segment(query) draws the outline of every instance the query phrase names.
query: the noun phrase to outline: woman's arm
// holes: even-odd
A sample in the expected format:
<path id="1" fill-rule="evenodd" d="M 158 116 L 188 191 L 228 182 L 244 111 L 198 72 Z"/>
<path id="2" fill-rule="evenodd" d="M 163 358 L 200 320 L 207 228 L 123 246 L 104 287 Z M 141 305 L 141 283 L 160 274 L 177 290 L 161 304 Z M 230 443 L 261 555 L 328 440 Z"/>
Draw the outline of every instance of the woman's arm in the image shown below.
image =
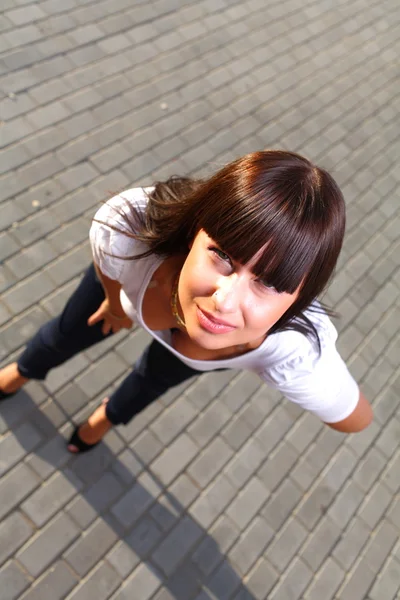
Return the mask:
<path id="1" fill-rule="evenodd" d="M 335 430 L 346 433 L 353 433 L 361 431 L 370 425 L 373 419 L 373 414 L 371 406 L 360 390 L 359 399 L 355 409 L 350 415 L 341 421 L 334 423 L 325 423 Z"/>
<path id="2" fill-rule="evenodd" d="M 103 321 L 103 325 L 102 329 L 104 336 L 111 331 L 116 332 L 123 328 L 129 328 L 133 325 L 131 319 L 125 314 L 120 301 L 120 296 L 121 284 L 117 281 L 111 279 L 102 273 L 97 265 L 94 263 L 95 269 L 98 277 L 103 287 L 106 297 L 99 307 L 96 312 L 92 314 L 88 320 L 88 325 L 91 326 L 98 322 Z"/>
<path id="3" fill-rule="evenodd" d="M 94 263 L 95 270 L 98 277 L 103 287 L 109 305 L 109 309 L 111 313 L 118 317 L 122 317 L 126 316 L 121 304 L 120 299 L 120 292 L 122 285 L 118 281 L 111 279 L 107 276 L 103 274 L 98 266 Z"/>

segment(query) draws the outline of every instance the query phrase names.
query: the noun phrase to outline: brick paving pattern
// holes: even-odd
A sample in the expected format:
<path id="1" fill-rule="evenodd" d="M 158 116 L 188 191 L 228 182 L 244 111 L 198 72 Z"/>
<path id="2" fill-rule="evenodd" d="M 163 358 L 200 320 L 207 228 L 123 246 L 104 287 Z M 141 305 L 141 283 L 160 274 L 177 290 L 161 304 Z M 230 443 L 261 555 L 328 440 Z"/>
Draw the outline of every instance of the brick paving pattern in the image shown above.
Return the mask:
<path id="1" fill-rule="evenodd" d="M 44 384 L 31 382 L 23 393 L 0 406 L 0 593 L 2 600 L 210 600 L 390 600 L 400 596 L 400 424 L 398 408 L 400 400 L 400 231 L 398 147 L 400 10 L 397 0 L 305 0 L 154 0 L 2 0 L 0 22 L 0 259 L 0 351 L 3 364 L 14 358 L 37 327 L 59 311 L 89 260 L 88 227 L 97 205 L 114 191 L 175 174 L 210 172 L 232 159 L 256 148 L 279 147 L 301 152 L 334 173 L 348 202 L 348 231 L 338 271 L 326 298 L 341 315 L 339 348 L 375 409 L 375 421 L 364 433 L 348 436 L 332 431 L 244 373 L 227 372 L 206 375 L 170 392 L 126 427 L 109 432 L 104 443 L 87 456 L 71 457 L 64 447 L 74 422 L 81 421 L 120 379 L 147 340 L 142 331 L 125 332 L 74 359 L 50 375 Z"/>

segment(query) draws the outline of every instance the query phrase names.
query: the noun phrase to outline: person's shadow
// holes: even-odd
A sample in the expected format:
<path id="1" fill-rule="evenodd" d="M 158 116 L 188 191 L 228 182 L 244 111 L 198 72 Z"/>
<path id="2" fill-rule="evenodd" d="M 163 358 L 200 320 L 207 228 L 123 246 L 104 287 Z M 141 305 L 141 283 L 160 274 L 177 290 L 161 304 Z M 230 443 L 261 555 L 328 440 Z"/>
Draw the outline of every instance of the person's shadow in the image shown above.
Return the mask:
<path id="1" fill-rule="evenodd" d="M 146 426 L 151 416 L 160 411 L 183 390 L 176 388 L 135 418 L 128 427 L 112 430 L 101 444 L 89 453 L 73 457 L 67 450 L 65 442 L 72 430 L 68 404 L 60 401 L 62 393 L 49 398 L 43 385 L 31 381 L 25 389 L 0 405 L 0 425 L 4 434 L 0 462 L 0 519 L 18 518 L 25 523 L 26 535 L 10 542 L 6 559 L 14 556 L 29 574 L 31 586 L 41 586 L 41 575 L 53 571 L 52 586 L 64 585 L 63 595 L 78 586 L 86 586 L 88 597 L 105 597 L 121 600 L 191 600 L 224 599 L 257 600 L 224 554 L 240 536 L 237 526 L 223 513 L 237 492 L 226 478 L 207 488 L 205 492 L 185 473 L 177 474 L 173 460 L 184 465 L 188 462 L 183 454 L 193 455 L 195 444 L 183 432 L 166 449 Z M 78 416 L 92 411 L 92 402 Z M 223 387 L 227 375 L 217 374 Z M 71 395 L 75 384 L 69 384 L 66 388 Z M 207 379 L 204 394 L 216 392 L 207 388 Z M 185 384 L 190 387 L 195 379 Z M 57 572 L 61 582 L 57 584 Z"/>

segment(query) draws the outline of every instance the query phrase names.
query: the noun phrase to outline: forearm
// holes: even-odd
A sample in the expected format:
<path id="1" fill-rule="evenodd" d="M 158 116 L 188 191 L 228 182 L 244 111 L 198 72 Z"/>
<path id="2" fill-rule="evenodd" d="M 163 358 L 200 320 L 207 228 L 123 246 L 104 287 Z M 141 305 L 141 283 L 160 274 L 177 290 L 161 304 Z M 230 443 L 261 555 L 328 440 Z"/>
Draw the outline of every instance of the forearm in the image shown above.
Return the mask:
<path id="1" fill-rule="evenodd" d="M 103 287 L 106 297 L 108 301 L 111 313 L 117 316 L 125 316 L 125 313 L 122 307 L 120 300 L 120 296 L 121 284 L 117 281 L 111 279 L 102 273 L 99 267 L 94 263 L 96 273 Z"/>

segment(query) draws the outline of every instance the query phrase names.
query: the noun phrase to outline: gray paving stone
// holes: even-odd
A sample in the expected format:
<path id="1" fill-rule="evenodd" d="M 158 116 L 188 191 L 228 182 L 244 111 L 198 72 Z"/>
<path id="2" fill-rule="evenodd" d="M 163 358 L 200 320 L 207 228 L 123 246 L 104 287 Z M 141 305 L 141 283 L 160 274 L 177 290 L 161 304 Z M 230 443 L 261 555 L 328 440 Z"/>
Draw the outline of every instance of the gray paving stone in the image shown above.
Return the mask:
<path id="1" fill-rule="evenodd" d="M 202 528 L 189 516 L 184 516 L 180 522 L 173 529 L 167 536 L 164 541 L 160 544 L 152 555 L 152 559 L 157 566 L 169 577 L 190 550 L 199 540 L 203 534 Z"/>
<path id="2" fill-rule="evenodd" d="M 341 539 L 333 551 L 333 556 L 337 562 L 341 565 L 343 569 L 349 571 L 355 560 L 360 554 L 362 549 L 366 544 L 370 535 L 370 531 L 364 522 L 360 518 L 355 518 L 343 534 Z"/>
<path id="3" fill-rule="evenodd" d="M 186 509 L 200 493 L 200 491 L 193 481 L 185 474 L 183 474 L 175 480 L 168 490 L 168 493 L 171 493 L 173 497 L 179 499 L 179 503 L 181 507 Z"/>
<path id="4" fill-rule="evenodd" d="M 90 164 L 81 162 L 80 164 L 65 171 L 58 177 L 58 181 L 63 187 L 66 191 L 70 192 L 75 190 L 81 186 L 86 184 L 92 181 L 97 175 L 97 173 Z"/>
<path id="5" fill-rule="evenodd" d="M 138 478 L 137 482 L 113 505 L 111 511 L 123 526 L 129 527 L 139 519 L 156 500 L 160 493 L 161 489 L 146 473 L 144 476 Z"/>
<path id="6" fill-rule="evenodd" d="M 14 351 L 26 342 L 29 337 L 33 335 L 38 327 L 48 320 L 48 315 L 40 308 L 34 308 L 12 322 L 12 324 L 7 324 L 3 329 L 1 333 L 3 348 L 3 352 L 0 353 L 2 359 L 11 352 Z"/>
<path id="7" fill-rule="evenodd" d="M 56 435 L 55 437 L 43 445 L 27 458 L 26 461 L 29 465 L 42 479 L 46 479 L 48 477 L 58 468 L 62 467 L 68 461 L 69 457 L 65 451 L 65 441 L 62 436 Z"/>
<path id="8" fill-rule="evenodd" d="M 224 555 L 238 537 L 240 533 L 238 529 L 233 522 L 224 515 L 222 515 L 211 528 L 209 533 L 197 547 L 191 558 L 200 570 L 205 576 L 209 575 L 223 559 Z M 246 541 L 241 545 L 246 548 Z M 239 553 L 239 549 L 235 552 Z"/>
<path id="9" fill-rule="evenodd" d="M 26 546 L 18 553 L 16 557 L 29 573 L 36 577 L 46 569 L 60 554 L 79 534 L 79 530 L 70 518 L 62 512 L 58 516 L 32 538 Z"/>
<path id="10" fill-rule="evenodd" d="M 231 448 L 235 450 L 239 450 L 243 443 L 248 439 L 252 432 L 252 428 L 248 425 L 244 419 L 239 417 L 234 420 L 228 423 L 228 424 L 221 433 L 222 437 L 226 440 Z"/>
<path id="11" fill-rule="evenodd" d="M 40 211 L 39 213 L 19 223 L 17 227 L 14 228 L 13 235 L 18 240 L 21 245 L 26 246 L 35 242 L 59 226 L 60 222 L 55 215 L 51 212 Z M 33 255 L 27 254 L 27 259 L 35 260 L 34 249 L 30 251 Z M 51 259 L 55 258 L 54 251 L 49 247 Z M 48 246 L 43 240 L 39 249 L 44 247 L 48 249 Z M 42 200 L 40 194 L 38 202 Z M 14 260 L 14 265 L 18 255 Z M 36 266 L 39 268 L 40 264 Z"/>
<path id="12" fill-rule="evenodd" d="M 312 577 L 312 573 L 304 563 L 300 559 L 295 559 L 292 564 L 292 565 L 288 570 L 286 577 L 282 578 L 278 584 L 273 590 L 271 596 L 271 600 L 277 598 L 282 599 L 290 598 L 294 600 L 300 599 L 302 594 Z"/>
<path id="13" fill-rule="evenodd" d="M 164 444 L 168 444 L 182 431 L 187 427 L 189 423 L 193 421 L 196 415 L 196 411 L 188 401 L 186 398 L 180 398 L 167 409 L 151 424 L 150 428 L 161 441 Z"/>
<path id="14" fill-rule="evenodd" d="M 37 580 L 33 585 L 25 594 L 21 596 L 21 600 L 54 600 L 54 598 L 61 598 L 70 592 L 77 583 L 77 578 L 66 565 L 63 561 L 59 561 L 42 577 Z"/>
<path id="15" fill-rule="evenodd" d="M 251 438 L 232 459 L 225 469 L 226 475 L 236 487 L 241 488 L 254 474 L 265 459 L 265 453 L 260 443 L 255 439 Z"/>
<path id="16" fill-rule="evenodd" d="M 178 521 L 182 513 L 183 508 L 174 500 L 174 497 L 169 494 L 164 494 L 158 499 L 156 504 L 150 509 L 150 514 L 161 530 L 165 532 L 169 531 Z"/>
<path id="17" fill-rule="evenodd" d="M 203 528 L 207 528 L 212 524 L 236 495 L 236 490 L 226 477 L 220 475 L 203 493 L 193 504 L 189 509 L 189 512 Z"/>
<path id="18" fill-rule="evenodd" d="M 381 573 L 380 573 L 373 586 L 369 594 L 371 600 L 377 600 L 382 597 L 382 593 L 386 597 L 391 598 L 395 598 L 400 588 L 400 563 L 394 558 L 390 557 Z"/>
<path id="19" fill-rule="evenodd" d="M 349 481 L 339 493 L 329 509 L 328 514 L 336 524 L 340 527 L 346 526 L 366 496 L 363 492 L 353 481 Z"/>
<path id="20" fill-rule="evenodd" d="M 267 461 L 263 463 L 257 474 L 266 487 L 271 491 L 274 491 L 287 475 L 298 459 L 298 454 L 290 445 L 284 442 L 271 454 L 270 454 Z"/>
<path id="21" fill-rule="evenodd" d="M 157 547 L 163 537 L 164 533 L 155 521 L 149 517 L 145 517 L 140 520 L 138 524 L 126 538 L 126 542 L 134 551 L 137 557 L 143 561 L 144 559 L 148 557 L 152 550 Z"/>
<path id="22" fill-rule="evenodd" d="M 267 455 L 284 436 L 287 431 L 289 430 L 293 423 L 291 418 L 281 407 L 277 407 L 269 417 L 269 418 L 264 421 L 256 433 L 256 438 L 262 446 L 266 455 Z"/>
<path id="23" fill-rule="evenodd" d="M 106 600 L 116 590 L 120 583 L 120 579 L 114 570 L 105 562 L 101 562 L 91 573 L 89 577 L 81 582 L 72 592 L 70 595 L 71 600 L 88 600 L 91 598 L 96 598 L 99 600 Z"/>
<path id="24" fill-rule="evenodd" d="M 369 496 L 363 504 L 359 512 L 361 518 L 373 529 L 386 511 L 391 501 L 391 494 L 387 487 L 382 483 L 376 485 Z"/>
<path id="25" fill-rule="evenodd" d="M 86 499 L 82 495 L 77 495 L 64 509 L 67 515 L 71 517 L 76 524 L 83 530 L 87 529 L 90 525 L 98 516 L 96 511 Z"/>
<path id="26" fill-rule="evenodd" d="M 144 600 L 149 600 L 159 587 L 161 582 L 158 576 L 150 566 L 146 564 L 141 564 L 132 575 L 123 585 L 118 591 L 116 595 L 114 596 L 115 600 L 127 600 L 132 597 L 132 594 L 137 594 Z"/>
<path id="27" fill-rule="evenodd" d="M 232 378 L 232 373 L 227 371 L 225 372 L 216 372 L 211 373 L 211 376 L 203 377 L 199 377 L 196 381 L 196 385 L 192 387 L 188 395 L 188 399 L 199 409 L 205 408 L 213 399 L 217 397 L 221 390 L 226 387 Z M 223 412 L 225 416 L 230 414 L 219 401 L 215 406 L 214 411 L 218 406 Z M 229 416 L 227 416 L 222 419 L 228 420 Z M 205 415 L 208 413 L 205 410 Z"/>
<path id="28" fill-rule="evenodd" d="M 0 583 L 4 600 L 15 600 L 19 598 L 21 593 L 29 586 L 30 582 L 28 577 L 16 562 L 11 561 L 2 567 L 0 571 Z"/>
<path id="29" fill-rule="evenodd" d="M 46 13 L 41 10 L 38 6 L 29 6 L 31 7 L 18 8 L 7 12 L 6 15 L 9 20 L 13 23 L 18 26 L 23 25 L 29 22 L 38 20 L 42 19 L 46 17 Z"/>
<path id="30" fill-rule="evenodd" d="M 368 545 L 365 554 L 365 561 L 372 570 L 377 569 L 379 573 L 382 567 L 392 550 L 398 539 L 397 532 L 393 530 L 392 524 L 385 520 L 380 525 L 378 529 Z"/>
<path id="31" fill-rule="evenodd" d="M 238 587 L 240 580 L 238 576 L 227 561 L 224 561 L 212 576 L 205 584 L 206 589 L 215 597 L 227 599 L 233 591 Z"/>
<path id="32" fill-rule="evenodd" d="M 250 600 L 255 599 L 260 600 L 265 597 L 265 593 L 269 593 L 278 580 L 278 574 L 264 558 L 261 558 L 246 580 L 246 588 L 243 596 L 239 594 L 240 595 L 235 596 L 235 600 Z"/>
<path id="33" fill-rule="evenodd" d="M 107 561 L 122 578 L 126 579 L 138 565 L 140 561 L 139 557 L 125 541 L 118 542 L 106 556 Z"/>
<path id="34" fill-rule="evenodd" d="M 189 559 L 184 562 L 178 568 L 168 580 L 168 588 L 164 587 L 165 592 L 173 598 L 186 597 L 184 596 L 193 598 L 195 594 L 200 591 L 202 584 L 202 577 L 197 568 Z"/>
<path id="35" fill-rule="evenodd" d="M 206 487 L 215 476 L 224 466 L 229 460 L 233 453 L 231 449 L 220 437 L 216 437 L 210 444 L 205 451 L 204 450 L 188 469 L 188 475 L 202 488 Z"/>
<path id="36" fill-rule="evenodd" d="M 15 276 L 22 279 L 31 274 L 56 258 L 56 253 L 48 242 L 42 240 L 31 246 L 6 262 L 7 267 L 13 272 Z"/>
<path id="37" fill-rule="evenodd" d="M 186 434 L 182 434 L 165 450 L 163 454 L 152 463 L 151 469 L 156 475 L 165 485 L 169 485 L 193 459 L 198 453 L 198 448 Z"/>
<path id="38" fill-rule="evenodd" d="M 268 491 L 262 483 L 257 478 L 253 478 L 239 494 L 229 507 L 226 514 L 230 518 L 242 529 L 247 526 L 250 521 L 266 501 L 269 495 Z"/>
<path id="39" fill-rule="evenodd" d="M 374 572 L 366 565 L 360 562 L 352 573 L 350 577 L 339 591 L 340 597 L 344 600 L 361 600 L 365 598 L 374 580 L 375 576 Z"/>
<path id="40" fill-rule="evenodd" d="M 306 596 L 307 600 L 316 600 L 322 598 L 328 600 L 332 599 L 344 578 L 344 571 L 329 557 L 323 567 L 306 592 Z"/>
<path id="41" fill-rule="evenodd" d="M 26 455 L 42 441 L 42 439 L 37 429 L 29 423 L 24 423 L 15 429 L 14 433 L 9 432 L 7 435 L 3 436 L 0 442 L 0 452 L 1 456 L 0 463 L 0 473 L 2 477 L 5 473 L 17 463 L 23 459 Z"/>
<path id="42" fill-rule="evenodd" d="M 111 527 L 101 519 L 98 519 L 64 554 L 64 558 L 72 568 L 74 572 L 78 574 L 81 578 L 87 574 L 100 560 L 114 543 L 118 537 Z"/>
<path id="43" fill-rule="evenodd" d="M 323 427 L 323 424 L 310 413 L 306 413 L 302 418 L 297 421 L 296 425 L 292 428 L 287 437 L 287 441 L 297 450 L 300 455 L 314 440 Z"/>
<path id="44" fill-rule="evenodd" d="M 18 465 L 4 477 L 0 483 L 0 514 L 2 519 L 10 510 L 12 510 L 39 485 L 39 479 L 27 466 L 22 463 Z"/>
<path id="45" fill-rule="evenodd" d="M 0 526 L 0 564 L 11 558 L 14 554 L 29 538 L 32 535 L 33 529 L 32 525 L 18 512 L 14 512 L 7 518 L 3 520 Z"/>
<path id="46" fill-rule="evenodd" d="M 278 572 L 284 572 L 292 560 L 307 537 L 307 531 L 296 518 L 289 518 L 285 523 L 277 536 L 275 537 L 265 553 L 265 556 Z"/>
<path id="47" fill-rule="evenodd" d="M 229 553 L 229 558 L 233 563 L 240 574 L 245 575 L 253 566 L 261 555 L 273 537 L 273 532 L 264 519 L 260 517 L 256 517 L 246 530 L 243 533 L 240 538 L 235 544 Z"/>
<path id="48" fill-rule="evenodd" d="M 109 382 L 126 372 L 126 366 L 116 354 L 114 354 L 98 362 L 95 368 L 89 369 L 81 376 L 77 380 L 77 384 L 87 395 L 91 396 L 100 393 L 106 386 Z"/>
<path id="49" fill-rule="evenodd" d="M 0 325 L 3 325 L 7 323 L 11 320 L 12 316 L 9 310 L 1 304 L 0 305 Z"/>
<path id="50" fill-rule="evenodd" d="M 274 531 L 278 531 L 293 509 L 297 504 L 302 496 L 301 492 L 293 483 L 289 478 L 283 482 L 270 499 L 262 511 L 262 515 L 274 530 Z"/>
<path id="51" fill-rule="evenodd" d="M 125 449 L 118 457 L 118 462 L 112 466 L 114 473 L 118 476 L 120 480 L 127 484 L 133 479 L 131 478 L 138 476 L 142 472 L 143 468 L 142 462 L 138 459 L 136 455 L 129 449 Z"/>
<path id="52" fill-rule="evenodd" d="M 378 477 L 381 472 L 386 465 L 386 461 L 379 451 L 374 448 L 372 448 L 368 453 L 364 460 L 362 460 L 359 466 L 356 470 L 353 476 L 355 483 L 365 492 L 367 492 Z"/>
<path id="53" fill-rule="evenodd" d="M 310 567 L 315 574 L 321 565 L 332 551 L 341 536 L 341 531 L 340 527 L 328 518 L 324 519 L 318 525 L 302 550 L 301 555 L 303 559 Z"/>
<path id="54" fill-rule="evenodd" d="M 12 202 L 7 203 L 2 203 L 2 229 L 5 229 L 11 225 L 23 219 L 24 213 L 16 206 Z"/>
<path id="55" fill-rule="evenodd" d="M 57 473 L 41 487 L 28 498 L 21 506 L 22 510 L 37 527 L 41 527 L 52 517 L 79 491 L 81 484 L 78 479 L 74 477 L 72 473 L 68 471 L 64 473 Z"/>

